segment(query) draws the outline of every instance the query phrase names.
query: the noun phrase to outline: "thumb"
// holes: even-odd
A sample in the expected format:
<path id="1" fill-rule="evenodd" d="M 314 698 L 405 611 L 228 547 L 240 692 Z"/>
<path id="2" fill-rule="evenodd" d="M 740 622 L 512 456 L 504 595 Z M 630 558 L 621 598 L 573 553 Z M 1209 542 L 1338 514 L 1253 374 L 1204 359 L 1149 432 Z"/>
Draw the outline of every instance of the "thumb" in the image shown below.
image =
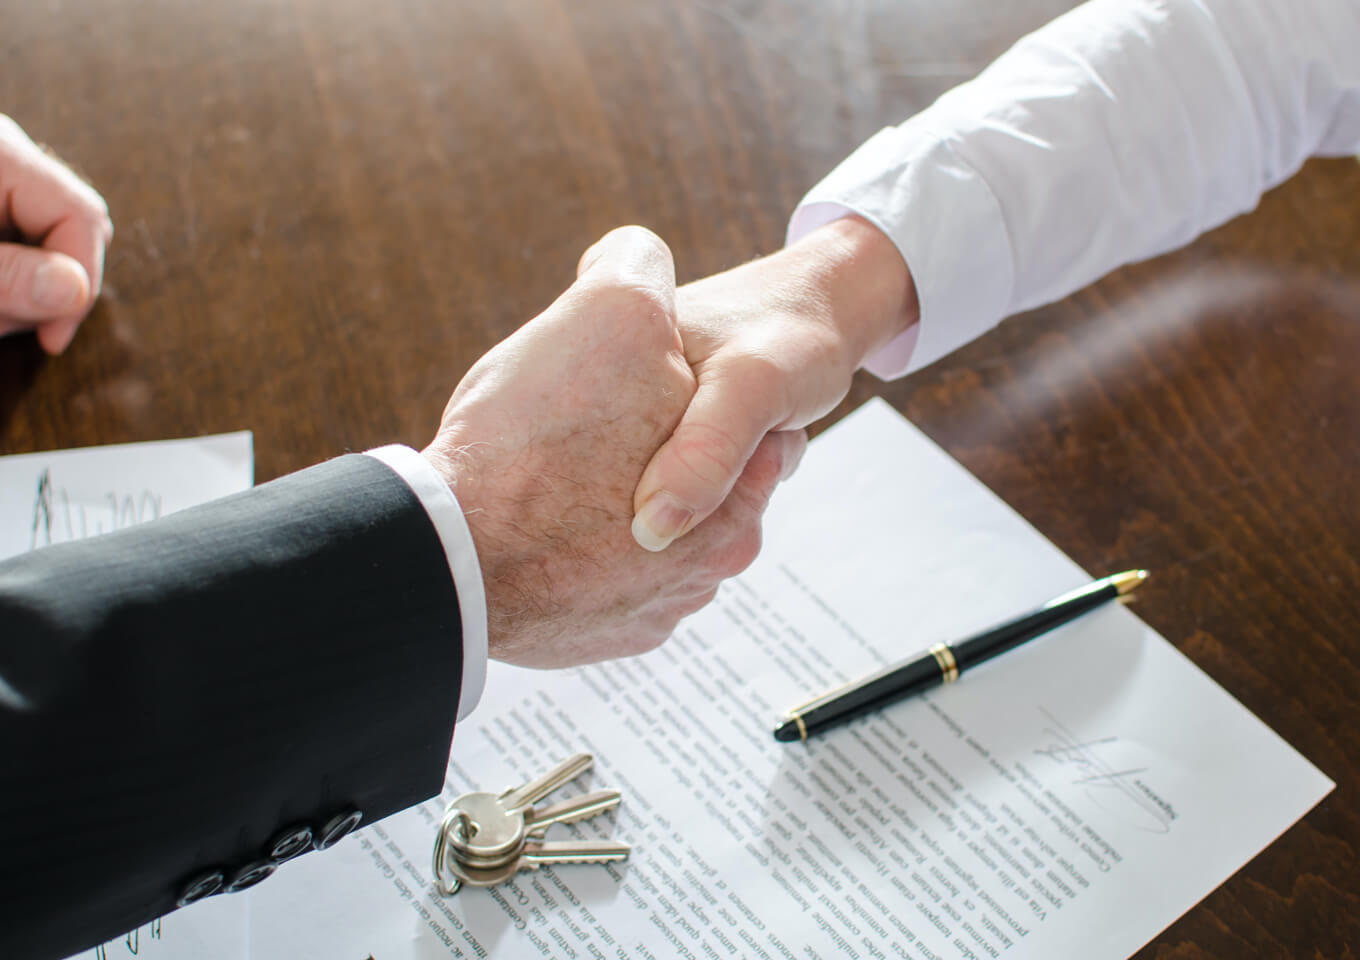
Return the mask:
<path id="1" fill-rule="evenodd" d="M 785 415 L 777 406 L 777 391 L 762 389 L 749 379 L 712 375 L 700 378 L 697 391 L 675 432 L 655 453 L 643 473 L 634 495 L 633 536 L 641 547 L 658 552 L 704 520 L 723 503 L 762 439 Z"/>
<path id="2" fill-rule="evenodd" d="M 614 228 L 584 252 L 578 262 L 577 273 L 578 281 L 588 278 L 595 282 L 623 286 L 631 285 L 669 291 L 669 299 L 674 301 L 675 269 L 671 251 L 662 239 L 651 231 L 641 226 L 632 225 Z"/>
<path id="3" fill-rule="evenodd" d="M 59 317 L 68 317 L 86 304 L 90 293 L 90 281 L 83 267 L 73 258 L 64 254 L 17 244 L 0 244 L 0 316 L 36 324 Z"/>

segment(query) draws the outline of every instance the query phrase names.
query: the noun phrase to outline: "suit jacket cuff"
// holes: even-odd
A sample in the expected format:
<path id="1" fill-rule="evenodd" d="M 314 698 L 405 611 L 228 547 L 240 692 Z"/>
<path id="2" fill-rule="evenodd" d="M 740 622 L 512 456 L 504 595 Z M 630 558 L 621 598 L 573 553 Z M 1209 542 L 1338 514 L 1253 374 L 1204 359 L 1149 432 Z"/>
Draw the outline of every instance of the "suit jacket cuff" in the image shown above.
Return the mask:
<path id="1" fill-rule="evenodd" d="M 459 503 L 449 486 L 429 462 L 409 446 L 394 444 L 366 451 L 367 455 L 381 461 L 400 476 L 412 490 L 426 512 L 441 542 L 458 597 L 463 639 L 463 662 L 458 717 L 459 722 L 470 714 L 479 701 L 485 685 L 488 657 L 488 636 L 485 592 L 475 545 Z"/>

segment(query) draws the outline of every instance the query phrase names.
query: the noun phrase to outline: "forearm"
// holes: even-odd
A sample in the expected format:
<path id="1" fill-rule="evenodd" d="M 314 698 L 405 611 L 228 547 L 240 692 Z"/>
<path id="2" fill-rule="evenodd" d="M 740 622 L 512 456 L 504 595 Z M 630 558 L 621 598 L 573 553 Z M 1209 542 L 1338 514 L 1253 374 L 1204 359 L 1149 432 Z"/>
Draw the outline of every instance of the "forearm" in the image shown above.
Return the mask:
<path id="1" fill-rule="evenodd" d="M 790 235 L 795 241 L 846 209 L 860 214 L 890 235 L 914 276 L 920 303 L 919 343 L 871 369 L 890 376 L 920 367 L 985 331 L 1006 315 L 1060 298 L 1120 265 L 1162 253 L 1254 206 L 1262 192 L 1292 174 L 1310 154 L 1353 151 L 1360 141 L 1360 4 L 1352 0 L 1301 0 L 1287 4 L 1254 0 L 1094 0 L 1022 40 L 976 79 L 952 91 L 923 113 L 874 137 L 812 191 L 792 219 Z"/>

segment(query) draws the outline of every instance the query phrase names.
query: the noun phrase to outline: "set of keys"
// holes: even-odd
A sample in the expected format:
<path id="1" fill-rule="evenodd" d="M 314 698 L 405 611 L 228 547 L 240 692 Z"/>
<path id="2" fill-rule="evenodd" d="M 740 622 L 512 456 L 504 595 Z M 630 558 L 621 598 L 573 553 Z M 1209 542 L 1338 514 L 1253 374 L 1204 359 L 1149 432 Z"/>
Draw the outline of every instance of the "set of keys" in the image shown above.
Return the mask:
<path id="1" fill-rule="evenodd" d="M 598 790 L 542 807 L 533 806 L 589 769 L 594 761 L 590 754 L 576 754 L 537 779 L 499 794 L 476 792 L 457 797 L 448 807 L 434 844 L 433 871 L 437 889 L 446 896 L 456 894 L 462 885 L 490 886 L 505 882 L 521 870 L 566 863 L 597 863 L 626 860 L 632 848 L 627 844 L 611 841 L 552 841 L 544 838 L 549 827 L 590 818 L 619 806 L 621 795 L 617 790 Z"/>

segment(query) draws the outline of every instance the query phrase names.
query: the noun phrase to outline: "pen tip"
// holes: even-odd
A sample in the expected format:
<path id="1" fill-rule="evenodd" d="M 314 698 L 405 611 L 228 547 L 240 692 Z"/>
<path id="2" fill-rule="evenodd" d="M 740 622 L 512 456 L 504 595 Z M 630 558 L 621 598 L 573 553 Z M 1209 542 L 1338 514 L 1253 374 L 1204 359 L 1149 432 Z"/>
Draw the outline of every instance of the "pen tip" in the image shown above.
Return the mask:
<path id="1" fill-rule="evenodd" d="M 793 742 L 799 739 L 799 731 L 795 722 L 791 720 L 787 720 L 776 727 L 774 731 L 774 738 L 779 742 Z"/>
<path id="2" fill-rule="evenodd" d="M 1142 569 L 1137 569 L 1117 574 L 1110 578 L 1120 595 L 1126 595 L 1135 589 L 1150 576 L 1149 571 Z"/>

